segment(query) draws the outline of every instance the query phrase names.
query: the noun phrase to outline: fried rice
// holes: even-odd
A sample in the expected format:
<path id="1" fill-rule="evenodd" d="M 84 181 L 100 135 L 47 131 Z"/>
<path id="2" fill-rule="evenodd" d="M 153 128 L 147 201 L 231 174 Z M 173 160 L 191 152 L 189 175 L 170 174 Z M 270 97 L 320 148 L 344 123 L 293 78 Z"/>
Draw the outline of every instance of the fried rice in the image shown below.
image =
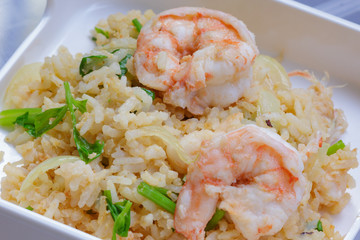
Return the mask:
<path id="1" fill-rule="evenodd" d="M 351 199 L 346 190 L 355 186 L 354 180 L 347 170 L 357 167 L 356 150 L 347 145 L 330 156 L 326 154 L 328 147 L 337 140 L 346 129 L 347 124 L 342 110 L 334 108 L 332 101 L 332 87 L 326 87 L 326 80 L 318 80 L 308 72 L 302 81 L 310 81 L 311 86 L 305 89 L 294 88 L 282 89 L 270 86 L 264 91 L 261 81 L 253 81 L 252 85 L 236 103 L 226 108 L 213 107 L 206 109 L 202 116 L 194 116 L 185 110 L 165 104 L 157 92 L 154 100 L 143 91 L 137 81 L 132 57 L 126 64 L 128 73 L 120 78 L 118 61 L 128 54 L 134 54 L 138 32 L 132 22 L 135 17 L 143 24 L 155 15 L 150 9 L 143 14 L 139 11 L 131 11 L 126 14 L 113 14 L 95 26 L 109 33 L 109 37 L 92 29 L 96 46 L 91 53 L 108 56 L 108 64 L 82 77 L 79 73 L 79 66 L 84 54 L 71 55 L 65 47 L 60 47 L 56 55 L 45 58 L 44 63 L 28 68 L 28 72 L 41 70 L 37 80 L 23 83 L 22 88 L 7 95 L 5 102 L 11 108 L 40 107 L 44 110 L 63 106 L 65 102 L 64 81 L 70 82 L 71 92 L 76 99 L 87 100 L 87 112 L 77 115 L 78 122 L 76 126 L 81 135 L 90 142 L 104 141 L 104 150 L 101 156 L 88 164 L 80 160 L 63 164 L 42 174 L 33 182 L 30 190 L 25 192 L 20 189 L 29 172 L 47 159 L 58 156 L 78 154 L 74 140 L 70 114 L 66 114 L 64 120 L 40 137 L 32 138 L 20 125 L 7 135 L 6 141 L 14 146 L 23 158 L 19 162 L 9 163 L 3 168 L 6 175 L 1 182 L 1 198 L 24 207 L 31 206 L 35 212 L 78 229 L 102 239 L 111 239 L 114 222 L 107 208 L 106 198 L 101 194 L 105 190 L 110 190 L 114 202 L 126 199 L 132 202 L 131 213 L 131 222 L 128 239 L 184 239 L 179 233 L 174 232 L 174 216 L 138 193 L 136 188 L 143 181 L 151 185 L 171 190 L 174 202 L 181 190 L 185 173 L 174 169 L 167 159 L 172 154 L 168 146 L 161 138 L 147 134 L 142 128 L 152 126 L 161 127 L 175 137 L 185 152 L 195 159 L 201 146 L 201 140 L 209 140 L 214 132 L 229 132 L 251 123 L 274 131 L 302 153 L 305 168 L 303 173 L 306 178 L 306 190 L 300 205 L 277 234 L 260 239 L 343 239 L 331 222 L 331 214 L 338 214 Z M 226 215 L 216 228 L 206 233 L 206 239 L 245 239 Z M 263 112 L 264 104 L 270 100 L 280 104 L 277 111 Z M 322 221 L 323 231 L 316 230 L 316 222 Z M 116 55 L 110 52 L 120 48 Z"/>

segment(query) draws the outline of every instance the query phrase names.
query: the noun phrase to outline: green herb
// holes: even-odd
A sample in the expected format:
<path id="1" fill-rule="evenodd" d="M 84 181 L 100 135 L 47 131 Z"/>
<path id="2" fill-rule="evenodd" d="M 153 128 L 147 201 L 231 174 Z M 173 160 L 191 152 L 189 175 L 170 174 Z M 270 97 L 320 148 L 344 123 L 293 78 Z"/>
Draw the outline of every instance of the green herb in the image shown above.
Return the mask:
<path id="1" fill-rule="evenodd" d="M 127 70 L 126 65 L 127 61 L 133 56 L 131 54 L 127 54 L 119 63 L 121 72 L 122 73 L 117 76 L 120 78 L 128 72 L 128 68 Z"/>
<path id="2" fill-rule="evenodd" d="M 137 190 L 138 193 L 147 198 L 159 206 L 171 213 L 174 214 L 176 206 L 177 205 L 155 187 L 151 186 L 145 182 L 141 182 L 138 187 Z"/>
<path id="3" fill-rule="evenodd" d="M 93 71 L 101 68 L 104 65 L 105 61 L 103 60 L 107 58 L 107 56 L 101 55 L 93 55 L 95 56 L 90 56 L 82 58 L 79 68 L 79 72 L 82 77 L 88 74 Z"/>
<path id="4" fill-rule="evenodd" d="M 155 187 L 148 184 L 144 182 L 141 182 L 137 188 L 137 192 L 141 195 L 145 197 L 174 215 L 175 212 L 176 205 L 167 195 L 168 190 L 164 188 Z M 218 209 L 217 209 L 213 216 L 208 223 L 205 229 L 207 231 L 212 230 L 218 223 L 223 217 L 225 213 L 225 211 Z"/>
<path id="5" fill-rule="evenodd" d="M 2 111 L 0 115 L 3 124 L 8 126 L 10 122 L 24 127 L 29 134 L 30 135 L 36 138 L 53 128 L 63 119 L 67 111 L 69 110 L 72 118 L 74 140 L 79 153 L 80 157 L 84 162 L 88 163 L 100 156 L 103 151 L 104 144 L 97 140 L 94 144 L 87 142 L 80 134 L 76 128 L 76 121 L 75 110 L 78 110 L 82 113 L 86 112 L 86 100 L 79 101 L 74 99 L 71 94 L 69 82 L 64 82 L 66 104 L 62 107 L 50 109 L 43 112 L 38 108 L 15 109 Z M 89 158 L 89 155 L 96 153 L 93 158 Z"/>
<path id="6" fill-rule="evenodd" d="M 117 234 L 123 237 L 127 237 L 128 236 L 128 232 L 130 225 L 130 211 L 132 204 L 130 201 L 126 200 L 125 200 L 121 203 L 116 203 L 115 206 L 119 207 L 117 208 L 123 207 L 121 213 L 117 216 L 115 221 L 114 224 L 112 240 L 116 240 L 116 234 Z"/>
<path id="7" fill-rule="evenodd" d="M 134 25 L 138 32 L 140 32 L 142 28 L 142 25 L 137 18 L 134 18 L 132 21 L 133 25 Z"/>
<path id="8" fill-rule="evenodd" d="M 102 143 L 98 140 L 94 143 L 93 144 L 86 141 L 86 139 L 82 137 L 76 128 L 76 123 L 77 125 L 74 106 L 81 112 L 84 113 L 86 110 L 86 100 L 80 101 L 75 100 L 71 95 L 70 86 L 68 82 L 64 82 L 65 93 L 66 99 L 66 103 L 70 112 L 72 121 L 73 129 L 73 134 L 75 143 L 79 153 L 80 158 L 86 163 L 88 163 L 100 156 L 102 154 L 104 146 L 104 143 Z M 93 158 L 89 158 L 89 154 L 90 155 L 95 153 L 96 154 Z"/>
<path id="9" fill-rule="evenodd" d="M 97 38 L 95 37 L 90 38 L 94 41 L 97 41 Z"/>
<path id="10" fill-rule="evenodd" d="M 165 188 L 159 187 L 155 187 L 154 185 L 155 190 L 156 190 L 165 196 L 168 197 L 168 194 L 169 190 Z"/>
<path id="11" fill-rule="evenodd" d="M 25 208 L 28 210 L 33 211 L 34 210 L 33 207 L 29 206 Z"/>
<path id="12" fill-rule="evenodd" d="M 184 178 L 183 176 L 182 180 L 185 184 L 186 180 L 186 176 L 188 175 L 184 175 Z"/>
<path id="13" fill-rule="evenodd" d="M 117 234 L 123 237 L 127 237 L 131 221 L 130 214 L 130 209 L 132 205 L 131 201 L 126 200 L 113 204 L 110 190 L 106 190 L 102 192 L 105 197 L 106 197 L 107 207 L 114 221 L 114 224 L 112 240 L 116 240 L 116 234 Z"/>
<path id="14" fill-rule="evenodd" d="M 109 38 L 109 32 L 107 31 L 105 31 L 102 29 L 95 27 L 95 31 L 100 34 L 104 35 L 108 40 Z"/>
<path id="15" fill-rule="evenodd" d="M 142 88 L 152 99 L 153 101 L 155 98 L 155 93 L 152 91 L 148 89 L 144 88 Z"/>
<path id="16" fill-rule="evenodd" d="M 16 119 L 15 123 L 19 125 L 24 127 L 29 134 L 30 135 L 36 138 L 53 128 L 63 119 L 67 111 L 67 107 L 65 104 L 65 106 L 58 108 L 49 109 L 45 111 L 35 115 L 31 115 L 27 112 Z"/>
<path id="17" fill-rule="evenodd" d="M 116 49 L 112 51 L 111 54 L 113 54 L 120 50 L 121 49 Z"/>
<path id="18" fill-rule="evenodd" d="M 216 209 L 216 211 L 213 216 L 207 224 L 206 229 L 205 227 L 205 231 L 209 231 L 215 228 L 219 221 L 224 217 L 225 213 L 225 211 L 224 210 Z"/>
<path id="19" fill-rule="evenodd" d="M 41 108 L 24 108 L 20 109 L 14 109 L 4 110 L 0 112 L 0 126 L 6 127 L 10 127 L 14 125 L 14 123 L 18 117 L 27 113 L 32 117 L 33 117 L 37 114 L 42 112 Z"/>
<path id="20" fill-rule="evenodd" d="M 317 223 L 317 227 L 315 228 L 317 231 L 321 231 L 322 232 L 323 231 L 322 222 L 319 220 Z"/>
<path id="21" fill-rule="evenodd" d="M 328 148 L 327 155 L 329 156 L 336 153 L 337 151 L 337 150 L 345 148 L 345 145 L 342 140 L 339 140 L 339 141 L 332 145 Z"/>

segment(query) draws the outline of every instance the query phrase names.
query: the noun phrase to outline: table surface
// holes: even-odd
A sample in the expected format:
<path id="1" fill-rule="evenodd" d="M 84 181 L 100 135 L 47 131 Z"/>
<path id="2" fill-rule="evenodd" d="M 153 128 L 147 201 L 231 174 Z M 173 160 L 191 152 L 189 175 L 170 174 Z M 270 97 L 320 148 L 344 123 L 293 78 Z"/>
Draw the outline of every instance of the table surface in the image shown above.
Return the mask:
<path id="1" fill-rule="evenodd" d="M 43 14 L 46 7 L 46 0 L 0 0 L 0 70 L 15 51 L 41 20 Z M 296 0 L 298 2 L 339 17 L 355 23 L 360 24 L 360 0 Z M 356 237 L 357 240 L 360 240 L 360 232 Z"/>

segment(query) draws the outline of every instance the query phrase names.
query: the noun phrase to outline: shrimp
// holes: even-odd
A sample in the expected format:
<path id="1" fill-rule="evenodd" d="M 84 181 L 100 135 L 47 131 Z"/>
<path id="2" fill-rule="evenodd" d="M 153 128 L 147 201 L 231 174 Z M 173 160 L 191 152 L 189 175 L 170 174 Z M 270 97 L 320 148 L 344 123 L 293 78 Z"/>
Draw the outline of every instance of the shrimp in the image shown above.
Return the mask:
<path id="1" fill-rule="evenodd" d="M 202 8 L 188 7 L 183 7 L 165 11 L 156 16 L 144 25 L 138 37 L 137 49 L 134 55 L 134 63 L 138 79 L 143 85 L 163 92 L 163 102 L 184 108 L 194 114 L 202 114 L 206 107 L 216 106 L 225 107 L 235 102 L 242 96 L 245 89 L 249 87 L 252 77 L 252 72 L 251 68 L 258 51 L 253 34 L 247 28 L 243 22 L 228 14 L 219 11 Z"/>
<path id="2" fill-rule="evenodd" d="M 174 219 L 175 230 L 189 239 L 204 239 L 204 228 L 214 213 L 217 207 L 226 211 L 238 231 L 247 239 L 253 240 L 265 235 L 273 235 L 279 231 L 292 213 L 297 209 L 305 190 L 305 178 L 302 173 L 304 167 L 299 152 L 278 135 L 266 129 L 253 125 L 248 125 L 227 134 L 223 134 L 203 143 L 199 159 L 189 167 L 187 178 L 177 201 Z"/>

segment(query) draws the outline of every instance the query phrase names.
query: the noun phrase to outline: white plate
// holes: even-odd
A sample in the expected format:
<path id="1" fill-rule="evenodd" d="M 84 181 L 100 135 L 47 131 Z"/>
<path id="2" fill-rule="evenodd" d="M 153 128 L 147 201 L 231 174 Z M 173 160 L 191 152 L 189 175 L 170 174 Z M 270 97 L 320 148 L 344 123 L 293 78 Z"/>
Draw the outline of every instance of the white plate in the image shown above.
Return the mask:
<path id="1" fill-rule="evenodd" d="M 238 0 L 188 0 L 176 1 L 154 0 L 150 1 L 144 0 L 105 0 L 101 1 L 91 0 L 49 0 L 46 12 L 41 22 L 23 43 L 0 72 L 0 100 L 4 95 L 4 91 L 12 76 L 22 65 L 38 61 L 43 61 L 45 57 L 56 53 L 58 47 L 63 44 L 74 54 L 78 52 L 87 52 L 94 46 L 91 40 L 89 32 L 100 19 L 117 12 L 126 12 L 132 9 L 152 9 L 156 12 L 179 6 L 199 6 L 217 9 L 230 13 L 243 20 L 251 31 L 255 33 L 258 46 L 262 52 L 275 56 L 283 55 L 284 59 L 284 64 L 287 70 L 302 69 L 309 69 L 321 77 L 326 70 L 330 75 L 332 84 L 347 84 L 345 88 L 335 89 L 333 99 L 336 107 L 344 110 L 349 123 L 349 128 L 342 139 L 346 142 L 350 142 L 353 147 L 358 147 L 360 143 L 357 125 L 360 121 L 360 111 L 358 111 L 360 103 L 360 26 L 318 11 L 292 1 L 277 0 L 258 0 L 254 1 Z M 98 239 L 89 235 L 29 211 L 0 199 L 0 224 L 1 240 L 9 240 L 26 239 L 31 240 Z M 346 240 L 356 239 L 356 234 L 360 228 L 359 212 L 360 208 L 360 167 L 350 172 L 356 179 L 357 187 L 349 191 L 352 196 L 351 201 L 340 214 L 334 217 L 334 224 L 341 233 L 346 235 Z M 5 131 L 0 129 L 0 150 L 5 152 L 4 160 L 0 165 L 0 177 L 4 176 L 2 169 L 6 162 L 18 160 L 20 157 L 13 148 L 4 142 Z"/>

